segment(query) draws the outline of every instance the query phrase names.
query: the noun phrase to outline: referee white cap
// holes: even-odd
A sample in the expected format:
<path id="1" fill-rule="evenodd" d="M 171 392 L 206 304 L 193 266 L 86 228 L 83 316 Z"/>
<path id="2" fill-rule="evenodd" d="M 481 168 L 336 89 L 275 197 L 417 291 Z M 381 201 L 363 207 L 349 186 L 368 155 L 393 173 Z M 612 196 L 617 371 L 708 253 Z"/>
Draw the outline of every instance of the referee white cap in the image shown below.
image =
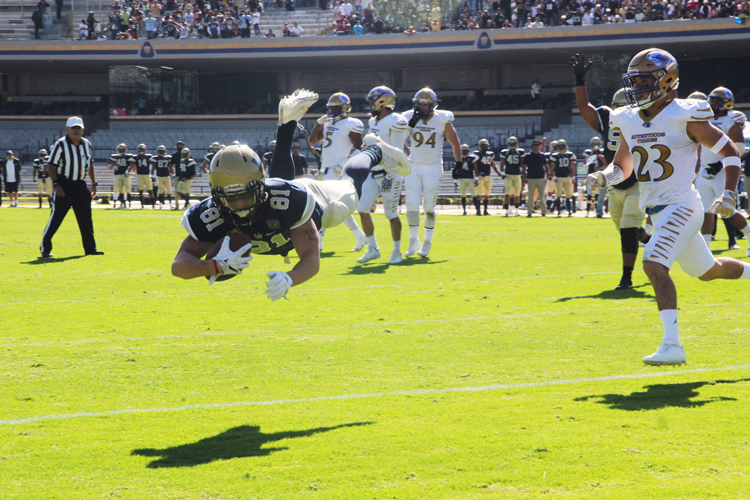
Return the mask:
<path id="1" fill-rule="evenodd" d="M 75 116 L 72 117 L 68 118 L 66 125 L 66 127 L 70 127 L 79 126 L 84 129 L 84 126 L 82 118 Z"/>

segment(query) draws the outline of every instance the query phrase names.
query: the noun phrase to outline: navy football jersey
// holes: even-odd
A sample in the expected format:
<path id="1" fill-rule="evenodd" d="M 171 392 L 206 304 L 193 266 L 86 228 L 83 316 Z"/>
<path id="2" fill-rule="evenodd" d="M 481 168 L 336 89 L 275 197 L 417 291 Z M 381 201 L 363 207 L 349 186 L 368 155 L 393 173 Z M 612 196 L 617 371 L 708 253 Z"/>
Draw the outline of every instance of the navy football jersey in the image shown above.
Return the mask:
<path id="1" fill-rule="evenodd" d="M 598 132 L 600 133 L 604 142 L 603 152 L 607 164 L 612 163 L 619 144 L 620 133 L 619 130 L 613 130 L 609 128 L 611 109 L 605 105 L 596 109 L 599 118 L 600 124 Z M 629 177 L 619 184 L 612 186 L 615 189 L 626 189 L 631 187 L 637 182 L 635 169 L 633 171 Z"/>
<path id="2" fill-rule="evenodd" d="M 563 153 L 557 152 L 551 154 L 548 160 L 554 170 L 554 175 L 559 178 L 570 177 L 571 175 L 570 167 L 572 162 L 576 160 L 575 155 L 569 151 Z"/>
<path id="3" fill-rule="evenodd" d="M 155 167 L 157 177 L 166 177 L 170 175 L 170 171 L 171 155 L 158 155 L 152 157 L 151 160 L 152 163 Z"/>
<path id="4" fill-rule="evenodd" d="M 114 165 L 114 175 L 123 175 L 127 174 L 130 163 L 132 163 L 131 155 L 126 153 L 121 154 L 115 154 L 111 155 L 110 159 L 110 163 Z"/>
<path id="5" fill-rule="evenodd" d="M 474 168 L 474 164 L 480 159 L 475 155 L 471 153 L 463 158 L 463 164 L 459 174 L 459 179 L 472 179 L 475 177 Z"/>
<path id="6" fill-rule="evenodd" d="M 152 155 L 148 154 L 143 155 L 133 155 L 132 159 L 136 164 L 136 170 L 138 175 L 150 175 L 150 166 Z"/>
<path id="7" fill-rule="evenodd" d="M 210 196 L 184 213 L 181 224 L 193 238 L 199 241 L 217 242 L 229 234 L 243 233 L 251 237 L 253 246 L 251 253 L 278 255 L 286 255 L 294 248 L 291 239 L 291 230 L 303 225 L 312 219 L 317 228 L 321 228 L 322 208 L 303 184 L 275 178 L 265 180 L 265 190 L 267 197 L 260 208 L 259 214 L 252 224 L 245 226 L 237 226 L 232 220 L 225 218 Z"/>
<path id="8" fill-rule="evenodd" d="M 44 159 L 36 158 L 33 162 L 34 169 L 37 169 L 37 180 L 44 180 L 49 176 L 45 168 L 46 163 L 48 158 Z"/>
<path id="9" fill-rule="evenodd" d="M 210 167 L 210 164 L 212 160 L 215 155 L 215 153 L 210 152 L 206 154 L 206 155 L 204 158 L 204 162 L 206 162 Z"/>
<path id="10" fill-rule="evenodd" d="M 494 153 L 490 150 L 484 151 L 476 150 L 471 153 L 478 158 L 477 166 L 479 175 L 484 176 L 490 175 L 491 169 L 491 164 L 494 159 Z"/>
<path id="11" fill-rule="evenodd" d="M 505 175 L 521 175 L 521 160 L 525 152 L 523 148 L 516 148 L 515 150 L 507 149 L 503 149 L 500 154 L 501 159 L 505 160 Z"/>
<path id="12" fill-rule="evenodd" d="M 194 159 L 190 158 L 188 159 L 182 159 L 179 164 L 176 174 L 176 178 L 192 179 L 196 174 L 196 163 Z"/>

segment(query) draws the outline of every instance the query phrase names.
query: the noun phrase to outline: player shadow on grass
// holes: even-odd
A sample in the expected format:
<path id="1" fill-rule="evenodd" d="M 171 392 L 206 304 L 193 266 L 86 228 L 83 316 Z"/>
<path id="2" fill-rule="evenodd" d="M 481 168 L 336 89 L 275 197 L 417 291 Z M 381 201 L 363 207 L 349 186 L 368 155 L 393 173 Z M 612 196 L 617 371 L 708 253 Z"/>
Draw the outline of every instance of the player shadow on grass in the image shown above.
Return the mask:
<path id="1" fill-rule="evenodd" d="M 83 255 L 75 255 L 77 256 L 61 257 L 62 258 L 49 257 L 45 258 L 40 256 L 33 260 L 29 261 L 21 262 L 21 264 L 34 265 L 61 262 L 69 260 L 73 260 L 83 258 L 87 256 Z"/>
<path id="2" fill-rule="evenodd" d="M 352 266 L 346 274 L 356 275 L 377 274 L 382 274 L 389 268 L 406 267 L 418 265 L 437 264 L 448 262 L 447 260 L 432 260 L 429 258 L 404 258 L 403 262 L 398 264 L 389 264 L 385 263 L 374 265 L 360 265 Z"/>
<path id="3" fill-rule="evenodd" d="M 287 447 L 263 448 L 265 444 L 286 439 L 305 437 L 342 428 L 371 425 L 375 422 L 355 422 L 329 427 L 322 427 L 299 431 L 289 431 L 267 434 L 260 432 L 260 427 L 245 425 L 232 428 L 217 435 L 191 443 L 162 449 L 146 448 L 133 450 L 130 454 L 151 457 L 163 457 L 148 463 L 147 468 L 190 467 L 208 463 L 218 460 L 226 460 L 237 458 L 266 456 L 274 452 L 288 449 Z"/>
<path id="4" fill-rule="evenodd" d="M 584 296 L 559 297 L 555 302 L 564 302 L 577 299 L 598 299 L 617 300 L 635 298 L 647 298 L 652 299 L 655 295 L 638 289 L 645 287 L 649 290 L 652 290 L 651 284 L 647 283 L 635 286 L 633 289 L 623 290 L 605 290 L 596 294 Z"/>
<path id="5" fill-rule="evenodd" d="M 721 380 L 674 384 L 658 384 L 645 386 L 645 391 L 632 393 L 628 395 L 615 394 L 593 395 L 575 398 L 574 401 L 587 401 L 591 399 L 599 399 L 596 403 L 608 405 L 612 409 L 631 411 L 643 411 L 660 409 L 669 407 L 690 408 L 697 408 L 713 402 L 726 401 L 736 401 L 735 398 L 719 396 L 697 400 L 691 399 L 699 396 L 697 389 L 707 385 L 733 384 L 750 381 L 750 379 L 740 379 L 738 380 Z"/>

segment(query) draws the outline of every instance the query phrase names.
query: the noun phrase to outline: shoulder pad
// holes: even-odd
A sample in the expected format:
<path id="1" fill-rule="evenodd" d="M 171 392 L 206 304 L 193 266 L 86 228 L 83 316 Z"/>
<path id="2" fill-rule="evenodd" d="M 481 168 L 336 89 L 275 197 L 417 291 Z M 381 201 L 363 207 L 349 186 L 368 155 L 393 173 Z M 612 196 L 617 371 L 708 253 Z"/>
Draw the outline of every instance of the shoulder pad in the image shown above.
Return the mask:
<path id="1" fill-rule="evenodd" d="M 407 121 L 411 119 L 413 116 L 414 112 L 413 110 L 409 110 L 405 112 L 402 115 Z"/>
<path id="2" fill-rule="evenodd" d="M 486 153 L 488 157 L 493 158 L 494 158 L 495 154 L 494 152 L 490 150 L 491 151 L 487 151 L 487 153 Z"/>
<path id="3" fill-rule="evenodd" d="M 436 110 L 436 114 L 441 117 L 448 123 L 450 123 L 454 121 L 454 116 L 452 112 L 451 111 L 443 110 Z"/>
<path id="4" fill-rule="evenodd" d="M 352 132 L 361 133 L 364 131 L 364 127 L 362 121 L 358 119 L 354 118 L 349 118 L 351 124 L 350 128 Z"/>
<path id="5" fill-rule="evenodd" d="M 394 116 L 394 122 L 399 126 L 406 127 L 408 124 L 408 120 L 402 115 L 398 113 L 393 113 L 392 116 Z"/>
<path id="6" fill-rule="evenodd" d="M 728 114 L 734 123 L 739 124 L 744 124 L 747 120 L 747 118 L 745 114 L 739 111 L 735 110 L 730 110 Z"/>
<path id="7" fill-rule="evenodd" d="M 707 101 L 676 99 L 674 102 L 675 106 L 669 106 L 669 110 L 665 109 L 671 116 L 688 121 L 703 121 L 712 119 L 714 115 Z"/>
<path id="8" fill-rule="evenodd" d="M 516 151 L 519 155 L 523 155 L 525 154 L 525 150 L 522 148 L 517 148 Z"/>
<path id="9" fill-rule="evenodd" d="M 509 149 L 502 149 L 500 153 L 501 158 L 502 157 L 506 156 L 509 152 Z"/>

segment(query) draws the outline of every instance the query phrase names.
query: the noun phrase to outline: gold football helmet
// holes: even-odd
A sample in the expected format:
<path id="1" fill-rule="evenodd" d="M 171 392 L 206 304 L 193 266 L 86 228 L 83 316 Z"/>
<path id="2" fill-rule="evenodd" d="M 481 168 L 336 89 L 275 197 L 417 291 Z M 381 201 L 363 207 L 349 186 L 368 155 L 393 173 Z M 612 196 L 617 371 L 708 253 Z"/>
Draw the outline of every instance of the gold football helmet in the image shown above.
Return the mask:
<path id="1" fill-rule="evenodd" d="M 550 142 L 549 146 L 549 150 L 551 153 L 556 152 L 557 148 L 558 141 L 554 140 Z"/>
<path id="2" fill-rule="evenodd" d="M 147 148 L 145 144 L 142 143 L 137 146 L 137 152 L 140 154 L 144 154 L 147 152 Z"/>
<path id="3" fill-rule="evenodd" d="M 468 144 L 461 144 L 461 146 L 462 156 L 465 157 L 469 155 L 470 153 L 470 148 Z"/>
<path id="4" fill-rule="evenodd" d="M 377 116 L 382 108 L 394 109 L 396 104 L 396 95 L 393 90 L 385 86 L 379 86 L 370 90 L 370 91 L 365 98 L 370 112 L 372 116 Z"/>
<path id="5" fill-rule="evenodd" d="M 518 140 L 515 136 L 511 136 L 510 138 L 509 136 L 507 143 L 507 148 L 515 150 L 518 146 Z"/>
<path id="6" fill-rule="evenodd" d="M 157 154 L 160 155 L 165 155 L 167 152 L 167 150 L 165 146 L 163 145 L 159 145 L 157 148 Z"/>
<path id="7" fill-rule="evenodd" d="M 629 64 L 627 72 L 622 78 L 626 97 L 631 107 L 637 107 L 641 109 L 646 109 L 661 98 L 666 96 L 679 85 L 679 74 L 678 65 L 674 57 L 667 51 L 655 48 L 651 48 L 642 51 L 635 55 Z"/>
<path id="8" fill-rule="evenodd" d="M 347 114 L 351 111 L 351 100 L 345 93 L 337 92 L 332 95 L 329 99 L 326 106 L 327 110 L 327 115 L 334 121 L 346 118 Z"/>
<path id="9" fill-rule="evenodd" d="M 185 147 L 181 150 L 181 155 L 182 159 L 187 159 L 191 158 L 191 152 L 189 148 Z"/>
<path id="10" fill-rule="evenodd" d="M 220 149 L 220 143 L 217 142 L 213 142 L 210 146 L 209 148 L 209 152 L 214 154 L 217 153 Z"/>
<path id="11" fill-rule="evenodd" d="M 209 172 L 209 178 L 213 200 L 223 214 L 239 225 L 249 225 L 252 221 L 251 215 L 255 208 L 265 201 L 266 195 L 265 191 L 264 176 L 259 156 L 249 147 L 245 145 L 232 145 L 221 150 L 212 159 Z"/>
<path id="12" fill-rule="evenodd" d="M 489 141 L 485 138 L 483 138 L 479 140 L 478 144 L 481 151 L 487 151 L 490 149 L 490 145 Z"/>
<path id="13" fill-rule="evenodd" d="M 276 144 L 276 140 L 273 140 L 269 142 L 269 149 L 273 152 L 275 150 Z"/>
<path id="14" fill-rule="evenodd" d="M 734 97 L 732 92 L 728 89 L 724 87 L 716 87 L 708 96 L 708 100 L 711 107 L 715 114 L 722 111 L 728 111 L 734 108 Z"/>
<path id="15" fill-rule="evenodd" d="M 567 151 L 568 147 L 566 142 L 564 139 L 560 139 L 556 141 L 556 150 L 560 152 L 564 152 Z"/>
<path id="16" fill-rule="evenodd" d="M 429 118 L 434 112 L 434 111 L 438 106 L 440 102 L 436 94 L 432 89 L 425 87 L 418 91 L 413 98 L 414 107 L 417 109 L 417 105 L 422 104 L 430 105 L 428 110 L 420 110 L 423 114 L 423 118 Z"/>
<path id="17" fill-rule="evenodd" d="M 49 154 L 47 150 L 45 149 L 40 149 L 38 153 L 39 158 L 42 159 L 46 158 Z"/>
<path id="18" fill-rule="evenodd" d="M 707 101 L 708 99 L 705 93 L 698 91 L 696 91 L 688 95 L 687 99 L 701 100 L 705 100 Z"/>
<path id="19" fill-rule="evenodd" d="M 116 151 L 119 154 L 123 154 L 127 153 L 127 145 L 124 143 L 122 143 L 117 146 Z"/>
<path id="20" fill-rule="evenodd" d="M 593 150 L 601 149 L 602 145 L 602 141 L 601 140 L 597 135 L 590 140 L 590 145 Z"/>
<path id="21" fill-rule="evenodd" d="M 611 103 L 611 109 L 615 109 L 626 106 L 629 106 L 629 103 L 625 94 L 625 89 L 623 88 L 618 89 L 613 95 Z"/>

